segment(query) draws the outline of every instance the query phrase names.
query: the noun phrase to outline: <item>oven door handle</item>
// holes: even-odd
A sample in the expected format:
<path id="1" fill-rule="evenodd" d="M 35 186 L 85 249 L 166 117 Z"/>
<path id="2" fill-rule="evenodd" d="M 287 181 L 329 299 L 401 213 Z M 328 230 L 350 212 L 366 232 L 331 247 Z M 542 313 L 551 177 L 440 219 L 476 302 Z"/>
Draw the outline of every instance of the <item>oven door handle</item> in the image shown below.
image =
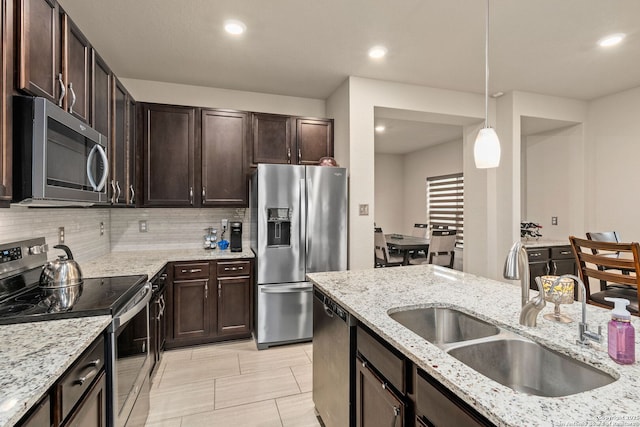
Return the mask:
<path id="1" fill-rule="evenodd" d="M 146 283 L 143 288 L 146 293 L 144 297 L 137 303 L 122 313 L 115 316 L 112 323 L 114 331 L 116 330 L 122 325 L 126 323 L 135 317 L 148 304 L 152 297 L 151 285 L 150 283 Z"/>

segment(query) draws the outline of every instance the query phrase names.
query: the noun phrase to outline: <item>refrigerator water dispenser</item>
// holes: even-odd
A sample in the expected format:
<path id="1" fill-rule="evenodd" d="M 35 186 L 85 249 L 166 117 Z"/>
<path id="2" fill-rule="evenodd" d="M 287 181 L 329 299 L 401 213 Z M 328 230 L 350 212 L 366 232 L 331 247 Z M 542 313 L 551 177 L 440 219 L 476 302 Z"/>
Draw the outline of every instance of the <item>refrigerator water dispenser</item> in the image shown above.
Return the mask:
<path id="1" fill-rule="evenodd" d="M 290 246 L 291 234 L 291 210 L 288 208 L 267 208 L 267 246 Z"/>

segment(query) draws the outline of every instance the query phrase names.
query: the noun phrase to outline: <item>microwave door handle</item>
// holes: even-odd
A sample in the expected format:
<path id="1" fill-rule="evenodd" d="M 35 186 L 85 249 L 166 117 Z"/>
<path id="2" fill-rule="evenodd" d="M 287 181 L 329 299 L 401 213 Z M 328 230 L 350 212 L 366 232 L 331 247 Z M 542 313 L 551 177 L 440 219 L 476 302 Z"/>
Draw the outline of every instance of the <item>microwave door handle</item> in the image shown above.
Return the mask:
<path id="1" fill-rule="evenodd" d="M 108 174 L 108 160 L 106 154 L 104 150 L 100 145 L 96 144 L 91 150 L 87 159 L 87 175 L 89 179 L 91 185 L 94 191 L 102 191 L 106 182 Z M 96 186 L 95 180 L 92 174 L 91 167 L 94 155 L 95 155 L 96 151 L 100 153 L 104 166 L 103 174 L 99 182 Z"/>

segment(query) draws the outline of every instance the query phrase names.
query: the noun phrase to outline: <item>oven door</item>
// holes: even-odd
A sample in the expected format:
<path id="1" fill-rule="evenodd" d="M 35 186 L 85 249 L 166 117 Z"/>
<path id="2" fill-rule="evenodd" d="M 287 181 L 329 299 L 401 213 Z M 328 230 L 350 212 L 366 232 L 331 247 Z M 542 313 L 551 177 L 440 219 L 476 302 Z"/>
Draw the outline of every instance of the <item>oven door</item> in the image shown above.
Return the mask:
<path id="1" fill-rule="evenodd" d="M 107 425 L 132 427 L 145 425 L 149 407 L 149 385 L 148 380 L 151 363 L 149 349 L 149 301 L 152 294 L 149 283 L 143 289 L 144 295 L 138 294 L 139 300 L 133 304 L 121 314 L 115 316 L 109 331 L 110 356 L 110 388 L 109 395 L 111 403 L 108 409 L 111 420 Z"/>

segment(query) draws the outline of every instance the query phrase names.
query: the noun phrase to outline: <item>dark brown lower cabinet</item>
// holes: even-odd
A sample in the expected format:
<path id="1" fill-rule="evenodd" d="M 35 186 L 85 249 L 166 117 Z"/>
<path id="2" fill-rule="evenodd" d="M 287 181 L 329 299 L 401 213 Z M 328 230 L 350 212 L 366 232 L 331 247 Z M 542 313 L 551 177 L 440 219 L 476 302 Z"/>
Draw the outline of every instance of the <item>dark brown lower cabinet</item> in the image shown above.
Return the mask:
<path id="1" fill-rule="evenodd" d="M 224 340 L 250 337 L 253 329 L 253 260 L 236 259 L 232 260 L 177 262 L 168 268 L 167 297 L 166 305 L 167 321 L 166 349 Z"/>
<path id="2" fill-rule="evenodd" d="M 386 382 L 370 369 L 367 362 L 358 357 L 356 360 L 356 427 L 401 427 L 405 425 L 404 421 L 405 417 L 405 405 L 400 398 L 391 389 Z"/>
<path id="3" fill-rule="evenodd" d="M 64 427 L 106 427 L 106 377 L 104 369 L 89 391 L 75 409 L 72 414 L 64 424 Z"/>
<path id="4" fill-rule="evenodd" d="M 419 425 L 443 427 L 492 426 L 493 424 L 464 402 L 458 397 L 430 376 L 419 369 L 415 368 L 415 411 L 416 419 L 420 421 Z"/>
<path id="5" fill-rule="evenodd" d="M 19 426 L 24 427 L 47 427 L 52 425 L 52 413 L 51 399 L 48 393 L 31 411 L 27 416 L 25 420 L 18 424 Z"/>

